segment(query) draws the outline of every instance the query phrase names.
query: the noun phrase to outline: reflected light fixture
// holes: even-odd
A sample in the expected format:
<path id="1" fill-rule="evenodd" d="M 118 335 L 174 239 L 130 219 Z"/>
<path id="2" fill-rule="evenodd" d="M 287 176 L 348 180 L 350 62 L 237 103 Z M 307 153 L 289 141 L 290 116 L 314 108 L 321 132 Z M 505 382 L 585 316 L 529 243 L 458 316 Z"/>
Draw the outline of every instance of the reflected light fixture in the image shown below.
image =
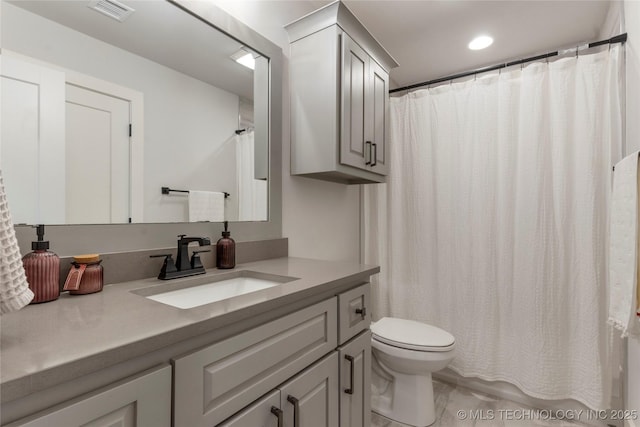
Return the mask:
<path id="1" fill-rule="evenodd" d="M 468 48 L 472 50 L 479 50 L 484 49 L 491 45 L 493 42 L 493 38 L 489 36 L 485 35 L 482 35 L 475 38 L 468 44 Z"/>
<path id="2" fill-rule="evenodd" d="M 255 59 L 252 53 L 249 52 L 243 48 L 234 53 L 231 57 L 234 61 L 252 70 L 256 69 L 255 68 Z"/>

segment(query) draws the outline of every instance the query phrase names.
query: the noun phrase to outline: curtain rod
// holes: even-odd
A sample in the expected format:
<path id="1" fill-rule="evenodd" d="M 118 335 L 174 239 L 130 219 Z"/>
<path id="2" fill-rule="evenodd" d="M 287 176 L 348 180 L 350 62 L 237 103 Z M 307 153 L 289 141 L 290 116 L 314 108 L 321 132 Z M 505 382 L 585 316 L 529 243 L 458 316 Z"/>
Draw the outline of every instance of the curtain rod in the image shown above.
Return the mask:
<path id="1" fill-rule="evenodd" d="M 389 93 L 392 93 L 409 90 L 421 87 L 470 76 L 486 72 L 492 71 L 526 63 L 540 60 L 559 55 L 560 51 L 554 51 L 543 54 L 534 56 L 519 60 L 485 67 L 457 74 L 443 77 L 420 83 L 410 85 L 390 90 Z M 624 43 L 627 41 L 627 32 L 608 39 L 594 42 L 588 44 L 587 49 L 607 44 Z M 576 52 L 581 48 L 578 45 Z"/>

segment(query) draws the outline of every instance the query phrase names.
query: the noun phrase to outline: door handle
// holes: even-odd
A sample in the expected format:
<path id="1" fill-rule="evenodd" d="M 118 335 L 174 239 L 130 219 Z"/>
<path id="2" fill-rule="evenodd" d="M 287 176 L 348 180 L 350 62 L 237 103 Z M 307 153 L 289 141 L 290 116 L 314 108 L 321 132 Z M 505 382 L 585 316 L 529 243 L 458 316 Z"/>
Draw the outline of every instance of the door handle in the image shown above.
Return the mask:
<path id="1" fill-rule="evenodd" d="M 366 316 L 366 307 L 362 307 L 364 308 L 357 308 L 355 311 L 356 314 L 360 314 L 363 320 Z"/>
<path id="2" fill-rule="evenodd" d="M 292 404 L 293 404 L 294 408 L 294 415 L 293 413 L 294 418 L 294 422 L 293 427 L 300 427 L 299 416 L 299 400 L 293 396 L 289 395 L 286 400 Z"/>
<path id="3" fill-rule="evenodd" d="M 371 149 L 372 144 L 371 141 L 366 141 L 365 144 L 365 161 L 366 159 L 366 152 L 368 147 L 369 160 L 365 162 L 365 165 L 370 165 L 371 163 L 372 156 L 370 155 L 372 154 Z"/>
<path id="4" fill-rule="evenodd" d="M 278 424 L 277 422 L 277 427 L 284 427 L 283 412 L 281 409 L 274 406 L 272 406 L 271 409 L 271 413 L 275 415 L 277 418 Z"/>
<path id="5" fill-rule="evenodd" d="M 345 355 L 345 359 L 350 362 L 350 387 L 345 389 L 345 393 L 352 395 L 353 395 L 354 391 L 354 357 L 350 355 Z"/>
<path id="6" fill-rule="evenodd" d="M 371 166 L 373 167 L 377 165 L 377 145 L 376 143 L 372 143 L 372 145 L 374 152 L 372 157 L 370 157 L 374 160 L 371 162 Z"/>

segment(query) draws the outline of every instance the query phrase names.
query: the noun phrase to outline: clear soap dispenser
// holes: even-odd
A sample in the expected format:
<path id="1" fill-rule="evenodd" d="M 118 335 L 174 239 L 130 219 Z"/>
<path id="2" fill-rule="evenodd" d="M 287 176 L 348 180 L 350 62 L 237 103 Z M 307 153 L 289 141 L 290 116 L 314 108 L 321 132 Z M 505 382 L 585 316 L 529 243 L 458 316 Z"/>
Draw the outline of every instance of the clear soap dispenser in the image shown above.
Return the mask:
<path id="1" fill-rule="evenodd" d="M 235 241 L 230 237 L 230 233 L 228 230 L 228 221 L 224 221 L 224 230 L 222 233 L 222 238 L 219 239 L 216 244 L 216 266 L 220 269 L 230 269 L 235 267 Z"/>
<path id="2" fill-rule="evenodd" d="M 49 241 L 44 241 L 45 225 L 39 225 L 36 227 L 38 240 L 32 242 L 32 252 L 24 256 L 22 260 L 25 271 L 28 284 L 34 295 L 34 297 L 31 303 L 40 303 L 55 300 L 59 297 L 60 293 L 59 279 L 60 277 L 60 261 L 59 256 L 49 250 Z"/>

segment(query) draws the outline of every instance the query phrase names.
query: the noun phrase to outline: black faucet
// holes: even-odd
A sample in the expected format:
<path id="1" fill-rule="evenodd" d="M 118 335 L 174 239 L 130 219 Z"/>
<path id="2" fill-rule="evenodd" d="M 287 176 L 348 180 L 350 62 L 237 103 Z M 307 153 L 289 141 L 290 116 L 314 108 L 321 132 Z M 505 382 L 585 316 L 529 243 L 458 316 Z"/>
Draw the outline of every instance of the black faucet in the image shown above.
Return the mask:
<path id="1" fill-rule="evenodd" d="M 206 246 L 211 244 L 210 239 L 205 237 L 184 237 L 187 235 L 178 235 L 179 239 L 177 242 L 177 249 L 176 266 L 178 271 L 185 271 L 191 269 L 191 264 L 189 260 L 188 249 L 189 243 L 194 242 L 198 242 L 199 246 Z"/>
<path id="2" fill-rule="evenodd" d="M 176 262 L 173 261 L 172 254 L 166 254 L 152 255 L 149 257 L 165 257 L 165 259 L 158 278 L 164 280 L 201 274 L 205 274 L 205 270 L 200 259 L 199 253 L 211 251 L 209 250 L 194 251 L 193 255 L 189 261 L 188 248 L 189 243 L 196 242 L 201 246 L 206 246 L 211 244 L 210 239 L 205 237 L 186 237 L 186 235 L 178 235 L 179 239 L 177 242 L 177 253 Z"/>

